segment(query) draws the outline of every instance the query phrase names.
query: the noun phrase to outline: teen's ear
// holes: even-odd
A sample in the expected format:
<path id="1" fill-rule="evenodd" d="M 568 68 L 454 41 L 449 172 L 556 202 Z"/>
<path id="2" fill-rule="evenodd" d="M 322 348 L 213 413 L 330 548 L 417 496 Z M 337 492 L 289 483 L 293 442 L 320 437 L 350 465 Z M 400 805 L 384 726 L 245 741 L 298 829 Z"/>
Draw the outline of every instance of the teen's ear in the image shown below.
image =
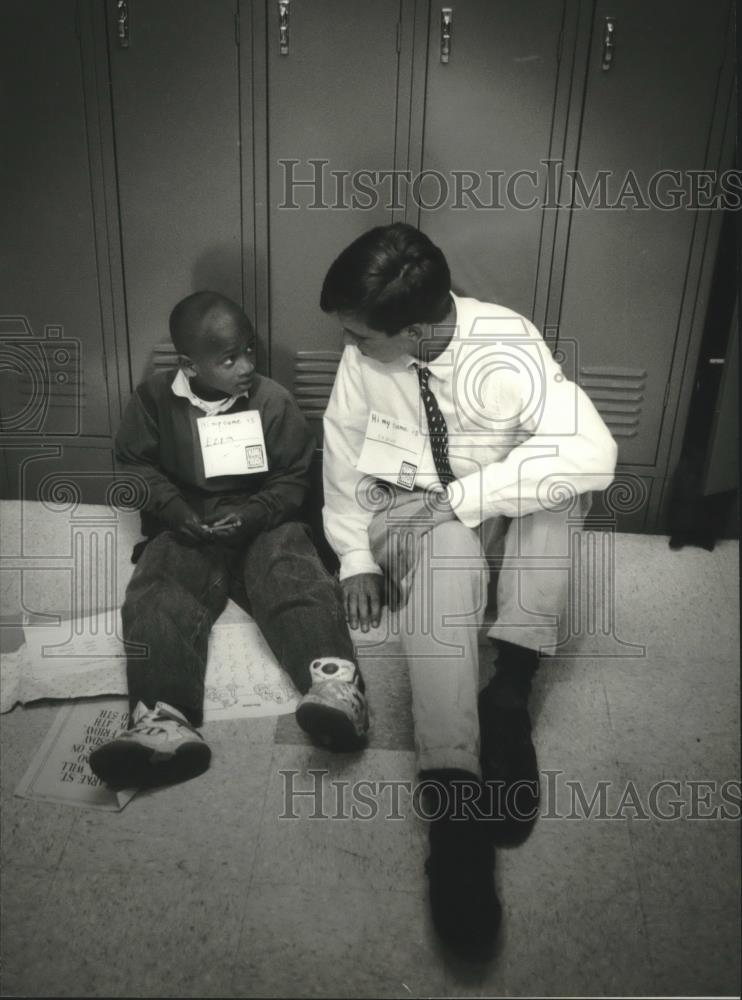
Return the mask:
<path id="1" fill-rule="evenodd" d="M 418 344 L 422 341 L 426 334 L 426 332 L 423 326 L 418 324 L 413 324 L 403 329 L 406 334 L 407 334 L 408 338 Z"/>
<path id="2" fill-rule="evenodd" d="M 413 324 L 405 329 L 411 345 L 418 356 L 425 357 L 433 344 L 432 328 L 430 324 Z"/>

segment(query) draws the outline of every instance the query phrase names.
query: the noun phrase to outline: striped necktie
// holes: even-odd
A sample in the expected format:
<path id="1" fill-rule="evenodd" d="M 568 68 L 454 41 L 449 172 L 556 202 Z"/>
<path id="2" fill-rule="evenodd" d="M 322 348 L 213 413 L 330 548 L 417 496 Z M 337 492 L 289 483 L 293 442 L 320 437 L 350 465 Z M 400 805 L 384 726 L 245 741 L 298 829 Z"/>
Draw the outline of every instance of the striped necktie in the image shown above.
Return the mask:
<path id="1" fill-rule="evenodd" d="M 449 462 L 448 447 L 448 432 L 446 422 L 435 396 L 429 387 L 430 369 L 417 366 L 417 371 L 421 396 L 425 409 L 432 452 L 437 473 L 441 483 L 445 486 L 455 479 Z"/>

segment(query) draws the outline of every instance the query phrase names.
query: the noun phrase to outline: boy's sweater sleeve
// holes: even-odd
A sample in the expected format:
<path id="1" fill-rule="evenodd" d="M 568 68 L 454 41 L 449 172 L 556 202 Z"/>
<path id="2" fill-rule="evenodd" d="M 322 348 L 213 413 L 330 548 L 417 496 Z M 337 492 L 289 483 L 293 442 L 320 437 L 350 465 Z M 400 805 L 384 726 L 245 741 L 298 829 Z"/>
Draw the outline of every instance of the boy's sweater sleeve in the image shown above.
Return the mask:
<path id="1" fill-rule="evenodd" d="M 316 443 L 307 421 L 290 393 L 276 385 L 276 394 L 270 405 L 262 412 L 263 430 L 268 458 L 269 470 L 259 490 L 248 498 L 244 505 L 237 510 L 243 522 L 242 538 L 251 537 L 261 531 L 272 529 L 297 514 L 304 502 L 309 488 L 309 471 Z"/>
<path id="2" fill-rule="evenodd" d="M 192 511 L 176 485 L 160 468 L 160 437 L 154 404 L 149 412 L 142 398 L 143 389 L 139 388 L 131 397 L 125 410 L 115 441 L 115 451 L 118 471 L 139 478 L 139 482 L 132 484 L 134 489 L 141 487 L 144 494 L 142 509 L 152 514 L 170 526 L 178 526 Z"/>

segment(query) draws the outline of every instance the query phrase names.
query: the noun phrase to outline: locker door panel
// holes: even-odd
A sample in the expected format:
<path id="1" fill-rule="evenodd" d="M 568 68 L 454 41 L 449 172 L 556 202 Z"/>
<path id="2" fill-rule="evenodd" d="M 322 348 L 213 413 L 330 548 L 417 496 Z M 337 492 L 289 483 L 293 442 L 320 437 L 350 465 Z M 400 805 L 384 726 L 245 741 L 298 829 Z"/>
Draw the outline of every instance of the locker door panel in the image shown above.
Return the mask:
<path id="1" fill-rule="evenodd" d="M 195 290 L 209 287 L 242 302 L 242 279 L 238 49 L 236 43 L 235 0 L 158 0 L 157 4 L 129 0 L 130 47 L 120 48 L 116 35 L 116 3 L 109 3 L 109 39 L 130 351 L 133 381 L 136 385 L 146 371 L 154 345 L 168 339 L 168 315 L 177 300 Z"/>
<path id="2" fill-rule="evenodd" d="M 95 230 L 80 43 L 76 27 L 75 0 L 45 0 L 31 4 L 21 0 L 4 2 L 0 36 L 4 84 L 3 137 L 0 185 L 4 194 L 2 228 L 4 236 L 0 257 L 0 312 L 0 396 L 4 431 L 9 434 L 106 436 L 110 431 L 103 334 L 95 245 Z"/>
<path id="3" fill-rule="evenodd" d="M 600 409 L 619 445 L 619 461 L 626 464 L 654 465 L 663 414 L 663 399 L 674 355 L 690 245 L 697 213 L 687 210 L 577 208 L 572 212 L 559 335 L 577 341 L 580 381 Z M 614 204 L 632 170 L 641 192 L 647 192 L 651 176 L 662 169 L 693 170 L 703 169 L 723 51 L 728 9 L 727 0 L 715 0 L 700 7 L 691 0 L 660 0 L 650 5 L 631 0 L 607 3 L 600 0 L 596 7 L 578 167 L 588 188 L 602 169 L 610 171 L 606 202 Z M 615 56 L 610 70 L 601 69 L 604 25 L 607 15 L 616 18 Z M 662 198 L 668 200 L 668 187 L 660 188 Z"/>
<path id="4" fill-rule="evenodd" d="M 440 3 L 431 4 L 422 171 L 437 171 L 444 177 L 450 193 L 446 203 L 435 209 L 439 184 L 432 176 L 421 183 L 421 227 L 446 252 L 455 286 L 467 295 L 508 306 L 530 317 L 533 309 L 541 229 L 541 212 L 538 208 L 520 209 L 508 201 L 528 204 L 535 198 L 542 200 L 546 173 L 540 162 L 549 156 L 557 74 L 559 38 L 564 14 L 564 3 L 543 4 L 537 0 L 462 0 L 453 5 L 452 43 L 449 63 L 441 62 Z M 460 199 L 461 208 L 452 207 L 456 200 L 453 171 L 469 171 L 482 181 L 475 193 L 483 207 L 473 205 L 465 196 Z M 512 180 L 514 198 L 507 197 L 507 181 L 520 171 L 538 171 L 535 182 L 527 176 Z M 488 171 L 502 174 L 499 193 L 495 176 L 491 180 Z"/>
<path id="5" fill-rule="evenodd" d="M 375 204 L 348 177 L 337 208 L 333 171 L 391 170 L 394 166 L 398 59 L 396 42 L 400 0 L 379 0 L 373 4 L 349 4 L 340 0 L 291 4 L 289 54 L 280 55 L 276 3 L 267 3 L 268 75 L 268 138 L 271 348 L 271 375 L 293 391 L 308 417 L 319 421 L 325 408 L 342 344 L 338 324 L 319 310 L 319 299 L 323 278 L 334 257 L 354 238 L 371 227 L 392 222 L 388 193 L 380 186 Z M 321 192 L 291 182 L 324 177 L 325 183 Z M 351 207 L 354 191 L 366 207 Z M 309 163 L 310 159 L 329 161 L 315 170 Z M 371 186 L 368 178 L 357 182 Z"/>
<path id="6" fill-rule="evenodd" d="M 702 491 L 705 496 L 738 489 L 739 483 L 739 340 L 738 313 L 735 309 L 718 400 L 716 406 Z"/>

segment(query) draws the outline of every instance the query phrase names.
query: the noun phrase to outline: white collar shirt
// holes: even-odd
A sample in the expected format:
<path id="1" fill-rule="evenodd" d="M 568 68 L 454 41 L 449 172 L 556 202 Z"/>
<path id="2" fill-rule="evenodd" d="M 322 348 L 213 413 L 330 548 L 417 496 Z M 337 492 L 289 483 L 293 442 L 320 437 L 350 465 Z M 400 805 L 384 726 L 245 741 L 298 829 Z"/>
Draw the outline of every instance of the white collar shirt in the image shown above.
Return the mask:
<path id="1" fill-rule="evenodd" d="M 494 516 L 518 517 L 564 503 L 565 489 L 575 494 L 604 488 L 612 482 L 616 459 L 616 444 L 588 396 L 563 373 L 533 323 L 505 307 L 452 295 L 456 310 L 456 326 L 453 337 L 442 353 L 427 365 L 431 373 L 429 383 L 448 426 L 449 462 L 456 478 L 449 488 L 452 506 L 459 521 L 472 528 Z M 427 437 L 427 421 L 414 365 L 423 363 L 409 357 L 385 364 L 366 357 L 354 346 L 345 347 L 324 419 L 324 530 L 340 561 L 340 579 L 363 572 L 381 572 L 370 552 L 367 530 L 374 512 L 358 502 L 368 477 L 356 469 L 372 409 L 419 430 Z M 428 439 L 426 440 L 414 487 L 441 489 Z"/>
<path id="2" fill-rule="evenodd" d="M 179 368 L 171 387 L 172 391 L 175 395 L 186 399 L 194 406 L 202 410 L 206 415 L 211 416 L 226 412 L 233 406 L 237 399 L 249 396 L 247 391 L 233 395 L 227 398 L 210 401 L 201 399 L 192 390 L 190 382 L 183 369 Z"/>

